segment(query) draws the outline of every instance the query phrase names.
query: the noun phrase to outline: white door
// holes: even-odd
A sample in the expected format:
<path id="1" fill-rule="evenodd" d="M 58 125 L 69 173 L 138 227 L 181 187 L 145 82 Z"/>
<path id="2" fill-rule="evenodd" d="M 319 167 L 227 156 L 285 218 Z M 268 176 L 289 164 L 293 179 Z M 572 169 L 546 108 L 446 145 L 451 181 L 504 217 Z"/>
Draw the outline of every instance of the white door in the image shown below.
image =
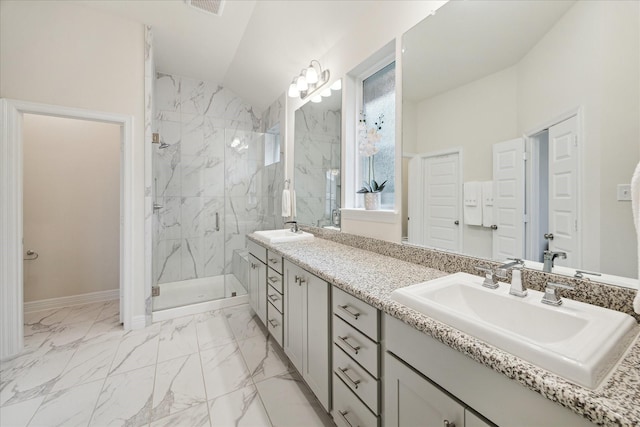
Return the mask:
<path id="1" fill-rule="evenodd" d="M 493 169 L 494 221 L 496 227 L 493 232 L 492 246 L 493 258 L 497 260 L 504 260 L 508 258 L 524 258 L 524 202 L 525 198 L 524 161 L 524 138 L 519 138 L 514 140 L 493 144 Z"/>
<path id="2" fill-rule="evenodd" d="M 579 192 L 577 175 L 578 167 L 578 151 L 577 120 L 575 116 L 549 128 L 549 241 L 549 249 L 553 251 L 562 251 L 567 253 L 567 259 L 556 258 L 556 265 L 569 265 L 576 268 L 581 268 L 581 258 L 578 229 L 578 196 Z"/>
<path id="3" fill-rule="evenodd" d="M 423 194 L 422 204 L 423 220 L 423 241 L 427 246 L 457 252 L 461 252 L 462 230 L 460 225 L 461 203 L 461 186 L 459 156 L 458 152 L 442 155 L 424 158 L 422 170 Z"/>

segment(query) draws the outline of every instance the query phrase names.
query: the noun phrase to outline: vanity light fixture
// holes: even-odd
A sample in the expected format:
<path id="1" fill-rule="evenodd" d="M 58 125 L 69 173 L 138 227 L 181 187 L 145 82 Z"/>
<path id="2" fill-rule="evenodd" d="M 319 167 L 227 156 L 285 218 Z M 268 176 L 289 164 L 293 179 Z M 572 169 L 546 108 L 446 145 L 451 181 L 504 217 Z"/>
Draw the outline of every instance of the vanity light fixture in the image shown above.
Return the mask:
<path id="1" fill-rule="evenodd" d="M 321 91 L 320 96 L 323 97 L 330 97 L 332 93 L 331 88 L 325 88 L 325 89 Z"/>
<path id="2" fill-rule="evenodd" d="M 333 83 L 330 87 L 331 90 L 335 90 L 336 91 L 341 90 L 342 86 L 341 83 L 341 79 L 339 79 Z"/>
<path id="3" fill-rule="evenodd" d="M 327 69 L 322 69 L 321 64 L 316 60 L 312 60 L 307 68 L 302 70 L 299 76 L 294 77 L 287 92 L 288 96 L 294 98 L 299 96 L 303 100 L 315 94 L 325 85 L 328 83 L 330 76 L 330 71 Z M 316 97 L 320 99 L 320 94 Z M 330 95 L 322 95 L 326 97 Z M 319 100 L 313 102 L 320 102 Z M 311 100 L 316 98 L 315 96 Z"/>
<path id="4" fill-rule="evenodd" d="M 311 102 L 315 103 L 319 103 L 323 100 L 322 99 L 321 95 L 316 95 L 311 98 Z"/>

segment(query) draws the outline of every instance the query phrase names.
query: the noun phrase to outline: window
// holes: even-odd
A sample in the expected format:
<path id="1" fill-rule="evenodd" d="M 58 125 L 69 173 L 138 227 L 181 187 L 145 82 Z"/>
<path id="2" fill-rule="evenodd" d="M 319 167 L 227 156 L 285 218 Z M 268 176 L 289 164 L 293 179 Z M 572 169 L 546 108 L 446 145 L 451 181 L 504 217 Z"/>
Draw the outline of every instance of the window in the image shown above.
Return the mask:
<path id="1" fill-rule="evenodd" d="M 280 162 L 280 136 L 279 123 L 272 128 L 268 130 L 264 137 L 264 165 L 268 166 L 272 164 Z"/>
<path id="2" fill-rule="evenodd" d="M 379 184 L 387 182 L 381 194 L 381 209 L 395 209 L 395 158 L 396 154 L 395 143 L 395 113 L 396 109 L 395 100 L 395 62 L 392 62 L 363 80 L 362 81 L 362 114 L 365 121 L 366 130 L 370 132 L 372 128 L 376 129 L 380 138 L 375 144 L 376 151 L 371 158 L 358 152 L 357 176 L 361 183 L 368 183 L 370 175 Z M 357 207 L 363 207 L 363 198 L 360 194 L 357 200 Z"/>

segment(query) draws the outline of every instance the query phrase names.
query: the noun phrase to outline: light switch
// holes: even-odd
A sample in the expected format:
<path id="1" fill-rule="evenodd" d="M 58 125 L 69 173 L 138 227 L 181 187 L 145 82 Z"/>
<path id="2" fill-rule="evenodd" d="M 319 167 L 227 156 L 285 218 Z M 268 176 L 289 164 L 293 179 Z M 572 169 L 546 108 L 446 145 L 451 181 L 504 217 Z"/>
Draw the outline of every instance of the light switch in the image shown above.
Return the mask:
<path id="1" fill-rule="evenodd" d="M 618 184 L 617 187 L 617 200 L 620 201 L 631 201 L 631 188 L 630 184 Z"/>

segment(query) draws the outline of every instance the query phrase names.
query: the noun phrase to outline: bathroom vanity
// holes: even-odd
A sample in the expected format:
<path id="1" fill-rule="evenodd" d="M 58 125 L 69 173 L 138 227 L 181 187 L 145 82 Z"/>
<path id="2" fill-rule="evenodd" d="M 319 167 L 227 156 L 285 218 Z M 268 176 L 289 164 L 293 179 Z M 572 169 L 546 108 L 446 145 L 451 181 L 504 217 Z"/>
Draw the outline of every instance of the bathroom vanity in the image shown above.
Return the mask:
<path id="1" fill-rule="evenodd" d="M 421 256 L 434 262 L 440 254 L 426 249 L 412 248 L 339 233 L 343 244 L 323 238 L 302 242 L 263 244 L 270 253 L 284 258 L 284 304 L 282 312 L 284 325 L 283 349 L 338 426 L 410 426 L 421 420 L 420 424 L 457 426 L 518 425 L 636 425 L 640 424 L 639 387 L 635 379 L 640 378 L 640 343 L 636 337 L 628 351 L 595 390 L 576 385 L 563 378 L 392 300 L 390 295 L 394 290 L 445 276 L 447 272 L 401 260 L 400 256 L 411 258 L 409 251 L 423 251 Z M 471 269 L 454 256 L 441 261 L 448 271 Z M 251 234 L 248 239 L 254 244 L 260 242 Z"/>

